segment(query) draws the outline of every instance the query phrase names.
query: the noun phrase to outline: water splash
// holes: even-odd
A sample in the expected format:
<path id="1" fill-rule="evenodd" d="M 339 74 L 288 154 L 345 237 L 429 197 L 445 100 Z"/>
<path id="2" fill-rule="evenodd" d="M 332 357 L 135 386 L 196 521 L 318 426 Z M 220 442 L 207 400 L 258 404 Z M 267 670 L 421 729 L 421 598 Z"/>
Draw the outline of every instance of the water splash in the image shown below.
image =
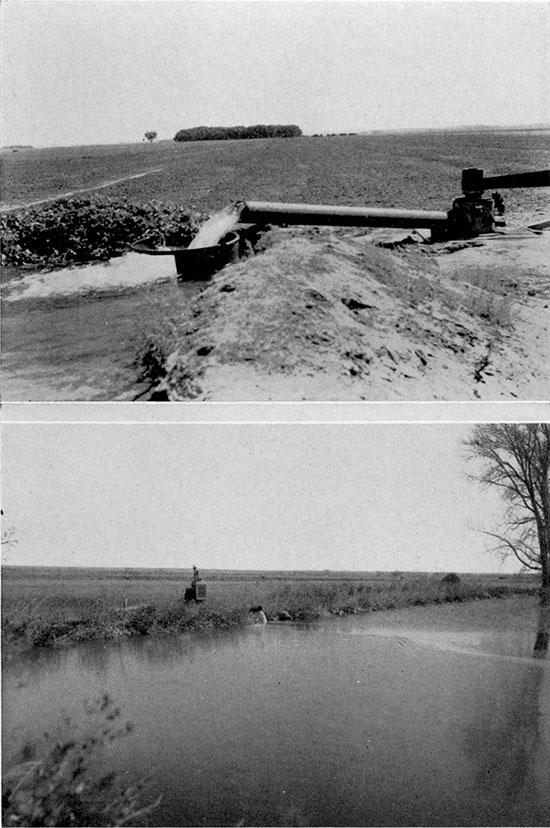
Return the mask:
<path id="1" fill-rule="evenodd" d="M 54 296 L 66 296 L 134 287 L 176 277 L 174 257 L 170 256 L 149 256 L 136 253 L 129 253 L 103 263 L 81 266 L 75 266 L 52 271 L 41 271 L 29 273 L 22 278 L 7 284 L 3 290 L 3 301 L 12 302 L 25 299 L 44 298 Z"/>
<path id="2" fill-rule="evenodd" d="M 135 287 L 174 277 L 177 273 L 173 256 L 149 256 L 137 253 L 129 253 L 106 262 L 81 266 L 74 266 L 52 271 L 34 271 L 15 281 L 8 283 L 3 289 L 3 301 L 13 302 L 25 299 L 37 299 L 55 296 L 67 296 Z M 187 249 L 211 247 L 217 245 L 222 238 L 239 224 L 240 214 L 240 205 L 231 205 L 213 215 L 202 227 Z"/>
<path id="3" fill-rule="evenodd" d="M 232 205 L 214 214 L 201 228 L 199 232 L 189 245 L 187 249 L 205 248 L 217 245 L 222 238 L 228 233 L 235 229 L 239 222 L 240 216 L 240 210 L 238 206 Z"/>

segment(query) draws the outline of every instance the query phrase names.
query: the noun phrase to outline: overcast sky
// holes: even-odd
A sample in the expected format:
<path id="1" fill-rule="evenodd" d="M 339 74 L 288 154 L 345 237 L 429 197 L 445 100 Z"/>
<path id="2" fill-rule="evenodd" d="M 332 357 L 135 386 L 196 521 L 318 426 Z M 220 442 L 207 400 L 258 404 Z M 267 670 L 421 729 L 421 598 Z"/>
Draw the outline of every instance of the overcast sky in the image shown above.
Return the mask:
<path id="1" fill-rule="evenodd" d="M 160 425 L 82 424 L 17 424 L 4 426 L 3 471 L 3 504 L 6 527 L 15 527 L 18 544 L 7 553 L 10 563 L 41 565 L 130 566 L 260 569 L 419 570 L 496 571 L 500 561 L 485 553 L 489 541 L 478 530 L 494 528 L 501 507 L 497 498 L 466 479 L 467 466 L 461 442 L 472 427 L 462 424 L 231 425 L 180 424 Z"/>
<path id="2" fill-rule="evenodd" d="M 146 130 L 156 130 L 161 138 L 172 138 L 180 127 L 266 123 L 297 123 L 306 133 L 480 124 L 526 124 L 550 121 L 550 2 L 388 2 L 266 2 L 262 0 L 213 2 L 146 0 L 2 0 L 3 142 L 7 144 L 57 145 L 139 141 Z"/>

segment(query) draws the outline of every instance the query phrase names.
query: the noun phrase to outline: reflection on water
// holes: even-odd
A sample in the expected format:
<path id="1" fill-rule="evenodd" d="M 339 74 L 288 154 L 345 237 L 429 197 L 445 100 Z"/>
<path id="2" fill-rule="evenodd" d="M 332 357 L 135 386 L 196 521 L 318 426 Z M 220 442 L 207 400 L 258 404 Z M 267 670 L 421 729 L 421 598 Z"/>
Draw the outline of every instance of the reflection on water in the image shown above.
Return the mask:
<path id="1" fill-rule="evenodd" d="M 541 777 L 539 754 L 545 750 L 542 717 L 548 715 L 546 695 L 548 691 L 545 673 L 535 664 L 511 682 L 507 673 L 501 676 L 502 686 L 493 686 L 492 707 L 483 708 L 467 730 L 465 739 L 468 750 L 477 766 L 477 784 L 486 797 L 491 797 L 495 822 L 513 824 L 515 813 L 531 809 L 533 825 L 548 824 L 548 804 L 540 790 L 548 788 L 548 776 Z M 549 606 L 541 601 L 538 612 L 538 623 L 532 653 L 534 658 L 546 658 L 548 649 Z"/>
<path id="2" fill-rule="evenodd" d="M 137 728 L 131 737 L 114 747 L 113 760 L 130 779 L 153 773 L 154 787 L 165 795 L 155 819 L 157 825 L 289 825 L 541 825 L 550 811 L 550 670 L 539 643 L 548 631 L 548 615 L 539 613 L 532 599 L 510 599 L 453 607 L 426 608 L 337 619 L 313 625 L 267 625 L 234 632 L 137 639 L 107 644 L 90 644 L 6 663 L 4 673 L 4 749 L 7 762 L 17 746 L 65 712 L 78 717 L 82 699 L 108 692 Z M 507 630 L 516 642 L 516 650 L 502 646 Z M 438 632 L 436 646 L 428 633 Z"/>
<path id="3" fill-rule="evenodd" d="M 533 653 L 534 657 L 541 658 L 546 658 L 548 650 L 550 638 L 550 596 L 545 595 L 540 601 L 537 632 Z"/>

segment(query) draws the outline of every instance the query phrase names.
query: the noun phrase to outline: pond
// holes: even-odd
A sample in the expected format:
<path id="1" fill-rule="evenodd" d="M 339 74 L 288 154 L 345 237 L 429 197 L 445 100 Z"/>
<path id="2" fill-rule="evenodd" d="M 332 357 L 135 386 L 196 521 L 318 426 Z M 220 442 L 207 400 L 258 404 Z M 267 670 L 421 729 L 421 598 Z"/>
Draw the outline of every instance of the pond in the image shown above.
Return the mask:
<path id="1" fill-rule="evenodd" d="M 8 401 L 25 401 L 132 400 L 148 389 L 138 381 L 138 373 L 134 365 L 136 354 L 147 335 L 162 328 L 166 319 L 186 309 L 192 297 L 205 286 L 200 282 L 177 282 L 174 257 L 152 257 L 131 253 L 105 263 L 48 271 L 32 271 L 25 274 L 14 268 L 6 268 L 3 276 L 2 299 L 3 400 Z"/>
<path id="2" fill-rule="evenodd" d="M 82 717 L 82 699 L 92 700 L 107 690 L 136 730 L 116 744 L 112 761 L 128 780 L 149 776 L 153 793 L 163 792 L 163 801 L 151 818 L 154 825 L 547 825 L 550 809 L 550 663 L 545 660 L 548 626 L 533 597 L 471 603 L 348 616 L 307 625 L 271 624 L 229 632 L 143 638 L 109 643 L 94 643 L 10 658 L 4 665 L 4 759 L 7 764 L 23 741 L 35 739 L 66 713 L 75 721 Z"/>

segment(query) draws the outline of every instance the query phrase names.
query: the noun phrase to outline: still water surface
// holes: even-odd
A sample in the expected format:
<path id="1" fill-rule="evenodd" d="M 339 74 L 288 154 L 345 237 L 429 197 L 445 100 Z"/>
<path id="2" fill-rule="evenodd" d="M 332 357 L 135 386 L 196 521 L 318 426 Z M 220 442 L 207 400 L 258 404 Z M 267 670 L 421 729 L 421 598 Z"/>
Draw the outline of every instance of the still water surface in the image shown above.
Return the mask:
<path id="1" fill-rule="evenodd" d="M 137 729 L 116 745 L 113 762 L 129 780 L 149 774 L 154 792 L 162 791 L 165 798 L 152 819 L 155 825 L 548 825 L 550 820 L 550 671 L 545 650 L 533 651 L 541 620 L 535 599 L 515 598 L 464 605 L 413 609 L 333 619 L 309 625 L 268 624 L 235 632 L 137 639 L 105 644 L 92 644 L 10 659 L 4 666 L 4 758 L 8 763 L 17 746 L 49 729 L 62 714 L 81 718 L 83 698 L 92 699 L 107 690 Z"/>

